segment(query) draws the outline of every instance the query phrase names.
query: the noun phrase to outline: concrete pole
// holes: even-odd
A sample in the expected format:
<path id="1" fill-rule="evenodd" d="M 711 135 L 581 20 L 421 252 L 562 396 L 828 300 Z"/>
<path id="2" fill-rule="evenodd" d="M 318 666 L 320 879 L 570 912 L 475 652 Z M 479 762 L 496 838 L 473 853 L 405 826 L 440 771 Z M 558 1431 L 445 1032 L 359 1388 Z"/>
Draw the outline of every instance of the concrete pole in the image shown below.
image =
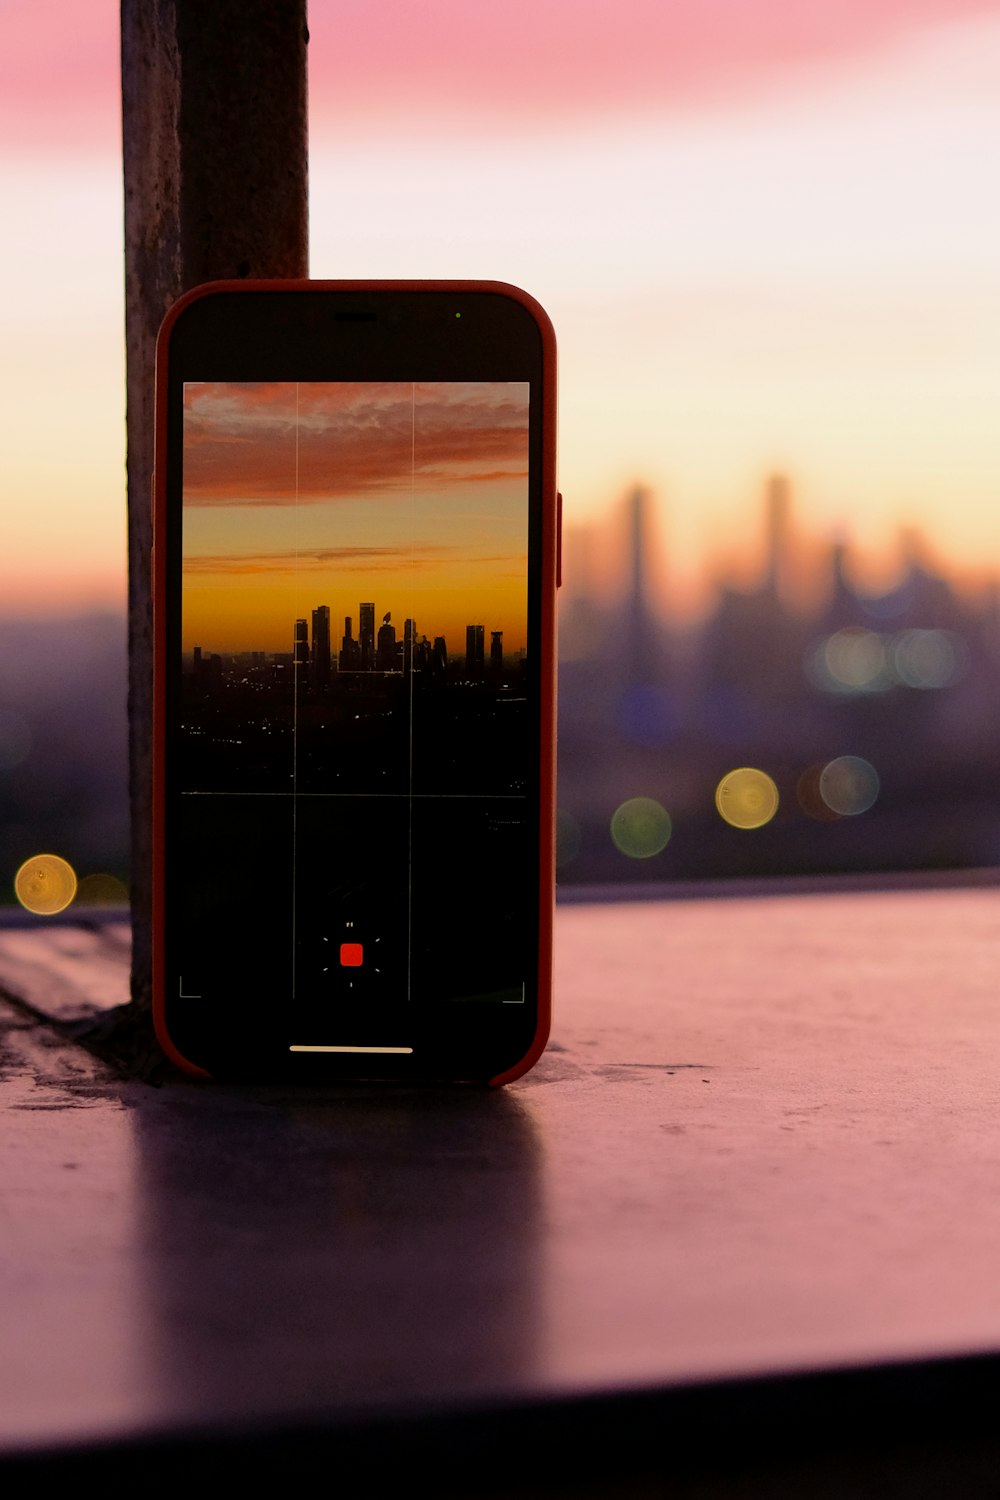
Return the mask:
<path id="1" fill-rule="evenodd" d="M 306 0 L 121 0 L 127 376 L 127 462 L 129 558 L 129 683 L 133 1008 L 146 1009 L 150 1003 L 151 639 L 150 560 L 155 336 L 164 312 L 188 287 L 215 278 L 300 277 L 308 274 L 307 227 Z"/>

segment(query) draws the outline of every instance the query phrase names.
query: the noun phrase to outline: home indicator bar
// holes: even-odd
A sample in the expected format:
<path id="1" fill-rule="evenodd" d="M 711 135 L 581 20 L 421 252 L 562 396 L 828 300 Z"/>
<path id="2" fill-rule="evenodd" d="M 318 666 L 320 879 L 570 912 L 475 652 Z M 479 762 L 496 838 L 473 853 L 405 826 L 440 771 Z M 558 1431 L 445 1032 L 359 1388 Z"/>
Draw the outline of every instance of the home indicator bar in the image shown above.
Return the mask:
<path id="1" fill-rule="evenodd" d="M 289 1048 L 290 1052 L 307 1053 L 342 1053 L 365 1054 L 413 1054 L 413 1048 L 406 1046 L 302 1045 L 292 1044 Z"/>

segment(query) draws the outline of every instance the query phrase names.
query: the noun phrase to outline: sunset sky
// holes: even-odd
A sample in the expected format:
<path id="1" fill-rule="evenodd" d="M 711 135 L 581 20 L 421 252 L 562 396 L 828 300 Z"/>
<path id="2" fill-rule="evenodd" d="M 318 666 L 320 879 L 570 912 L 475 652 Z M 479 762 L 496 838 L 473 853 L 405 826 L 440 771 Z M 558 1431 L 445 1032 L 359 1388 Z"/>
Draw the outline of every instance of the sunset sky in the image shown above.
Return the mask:
<path id="1" fill-rule="evenodd" d="M 616 555 L 608 518 L 632 484 L 645 484 L 658 500 L 664 597 L 682 605 L 696 598 L 706 569 L 751 575 L 760 554 L 760 489 L 773 468 L 792 476 L 797 533 L 812 545 L 848 536 L 864 569 L 887 569 L 901 525 L 923 530 L 938 557 L 975 575 L 1000 574 L 1000 196 L 994 191 L 1000 134 L 1000 0 L 845 0 L 818 6 L 795 0 L 531 0 L 476 6 L 465 0 L 313 0 L 310 9 L 312 275 L 319 277 L 490 277 L 522 284 L 549 310 L 560 350 L 560 476 L 570 525 L 599 528 L 588 554 L 598 575 Z M 121 602 L 124 591 L 122 272 L 116 0 L 0 0 L 0 183 L 5 209 L 2 385 L 4 534 L 0 555 L 0 609 L 35 612 Z"/>
<path id="2" fill-rule="evenodd" d="M 505 653 L 526 647 L 527 471 L 528 386 L 524 384 L 190 384 L 185 388 L 183 649 L 290 651 L 295 621 L 328 604 L 335 650 L 349 615 L 357 638 L 360 600 L 374 601 L 378 622 L 389 611 L 400 640 L 405 618 L 413 618 L 419 635 L 444 636 L 450 654 L 464 653 L 467 624 L 502 631 Z"/>

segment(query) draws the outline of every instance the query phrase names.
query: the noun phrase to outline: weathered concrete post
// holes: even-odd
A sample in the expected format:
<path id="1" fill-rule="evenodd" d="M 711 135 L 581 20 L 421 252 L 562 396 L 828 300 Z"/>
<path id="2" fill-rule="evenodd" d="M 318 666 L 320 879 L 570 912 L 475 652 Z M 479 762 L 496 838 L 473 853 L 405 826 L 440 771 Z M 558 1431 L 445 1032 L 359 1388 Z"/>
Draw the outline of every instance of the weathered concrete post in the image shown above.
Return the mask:
<path id="1" fill-rule="evenodd" d="M 133 1004 L 144 1008 L 150 1000 L 150 804 L 151 706 L 150 495 L 153 449 L 153 381 L 155 334 L 166 308 L 187 288 L 214 278 L 299 277 L 307 274 L 306 0 L 121 0 L 127 371 L 127 454 L 129 561 L 129 685 Z"/>

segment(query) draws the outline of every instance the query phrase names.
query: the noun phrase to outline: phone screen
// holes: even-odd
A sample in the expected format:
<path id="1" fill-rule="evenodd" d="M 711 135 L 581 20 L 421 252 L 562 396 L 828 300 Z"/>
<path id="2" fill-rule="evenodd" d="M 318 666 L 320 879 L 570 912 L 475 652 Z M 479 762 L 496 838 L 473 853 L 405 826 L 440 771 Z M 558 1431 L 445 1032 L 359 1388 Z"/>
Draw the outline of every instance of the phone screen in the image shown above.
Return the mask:
<path id="1" fill-rule="evenodd" d="M 174 1029 L 206 1029 L 214 1072 L 236 1053 L 303 1073 L 332 1058 L 345 1073 L 406 1073 L 410 1063 L 457 1076 L 517 1051 L 536 1028 L 539 973 L 539 611 L 531 592 L 538 528 L 532 514 L 532 383 L 530 379 L 182 379 L 176 384 L 180 415 L 179 514 L 171 540 L 180 603 L 169 639 L 167 999 Z"/>

